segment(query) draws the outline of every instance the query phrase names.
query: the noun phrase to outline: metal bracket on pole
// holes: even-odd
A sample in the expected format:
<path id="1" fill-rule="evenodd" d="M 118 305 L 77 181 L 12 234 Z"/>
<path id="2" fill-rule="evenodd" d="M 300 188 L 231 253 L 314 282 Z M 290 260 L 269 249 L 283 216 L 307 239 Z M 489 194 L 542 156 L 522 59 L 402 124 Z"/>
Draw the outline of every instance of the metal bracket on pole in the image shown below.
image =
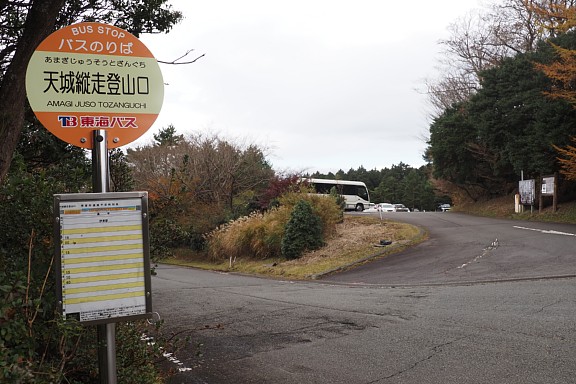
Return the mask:
<path id="1" fill-rule="evenodd" d="M 98 360 L 100 384 L 117 384 L 116 350 L 115 339 L 115 323 L 106 323 L 108 324 L 97 325 L 98 349 Z M 92 158 L 93 192 L 109 192 L 110 185 L 109 158 L 107 144 L 107 134 L 106 130 L 93 130 Z"/>

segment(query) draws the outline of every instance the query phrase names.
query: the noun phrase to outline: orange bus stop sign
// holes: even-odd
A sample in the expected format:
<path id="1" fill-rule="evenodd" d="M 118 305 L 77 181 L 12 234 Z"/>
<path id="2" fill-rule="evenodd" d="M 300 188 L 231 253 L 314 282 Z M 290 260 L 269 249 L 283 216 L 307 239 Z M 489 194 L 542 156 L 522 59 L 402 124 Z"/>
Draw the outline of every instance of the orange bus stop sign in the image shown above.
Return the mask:
<path id="1" fill-rule="evenodd" d="M 137 139 L 149 129 L 156 119 L 162 106 L 164 90 L 163 78 L 157 61 L 145 45 L 133 35 L 122 29 L 101 23 L 87 22 L 65 27 L 51 34 L 37 47 L 28 65 L 26 76 L 26 87 L 28 99 L 37 118 L 50 132 L 67 143 L 84 148 L 92 148 L 92 130 L 107 130 L 108 149 L 125 145 Z"/>

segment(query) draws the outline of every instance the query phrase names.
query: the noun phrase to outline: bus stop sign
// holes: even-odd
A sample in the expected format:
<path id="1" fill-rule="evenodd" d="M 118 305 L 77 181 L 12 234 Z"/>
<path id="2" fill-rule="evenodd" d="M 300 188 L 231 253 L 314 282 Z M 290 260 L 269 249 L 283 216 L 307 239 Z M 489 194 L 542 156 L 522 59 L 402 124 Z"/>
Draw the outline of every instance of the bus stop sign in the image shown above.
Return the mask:
<path id="1" fill-rule="evenodd" d="M 67 143 L 87 149 L 92 148 L 92 130 L 107 130 L 108 148 L 114 148 L 125 145 L 137 139 L 147 131 L 157 118 L 163 102 L 164 86 L 161 71 L 155 58 L 142 42 L 125 30 L 110 25 L 92 22 L 86 22 L 68 26 L 51 34 L 37 47 L 27 67 L 26 80 L 27 95 L 31 106 L 38 119 L 50 132 Z"/>

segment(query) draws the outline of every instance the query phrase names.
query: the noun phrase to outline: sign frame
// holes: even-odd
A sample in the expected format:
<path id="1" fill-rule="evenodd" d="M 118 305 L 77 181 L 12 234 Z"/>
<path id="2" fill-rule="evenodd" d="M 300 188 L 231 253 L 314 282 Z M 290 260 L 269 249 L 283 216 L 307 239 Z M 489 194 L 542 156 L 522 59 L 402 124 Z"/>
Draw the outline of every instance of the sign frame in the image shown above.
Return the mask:
<path id="1" fill-rule="evenodd" d="M 152 318 L 152 306 L 148 211 L 148 192 L 139 192 L 119 192 L 60 194 L 54 194 L 54 231 L 57 279 L 57 291 L 58 309 L 65 319 L 73 318 L 85 325 L 111 323 Z M 118 229 L 116 220 L 124 219 L 118 215 L 123 215 L 136 222 L 132 227 L 138 227 L 135 232 L 141 231 L 141 239 L 124 241 L 129 245 L 110 245 L 114 240 L 118 244 L 128 237 L 118 234 L 123 231 Z M 122 252 L 130 252 L 129 258 L 136 261 L 136 272 L 130 269 L 130 273 L 114 273 L 106 268 L 119 268 L 105 263 L 120 262 L 108 260 L 124 256 Z M 73 263 L 85 263 L 75 271 L 87 271 L 86 266 L 91 266 L 99 272 L 80 272 L 75 276 Z M 67 304 L 66 291 L 82 292 L 73 299 L 75 304 Z M 136 304 L 132 311 L 117 304 L 123 300 Z M 91 252 L 82 251 L 90 247 L 78 246 L 80 238 L 93 247 Z M 82 222 L 77 222 L 71 217 L 78 215 L 78 206 L 84 214 Z M 85 311 L 66 313 L 67 309 L 74 306 L 83 307 Z M 108 252 L 97 252 L 94 247 L 106 248 Z M 98 299 L 90 299 L 96 291 L 100 291 Z M 108 225 L 111 229 L 107 236 L 103 236 Z M 65 230 L 74 234 L 65 238 Z M 127 251 L 119 250 L 127 246 L 133 250 Z M 118 284 L 114 285 L 114 276 L 118 276 Z M 102 219 L 97 218 L 100 213 L 106 214 Z M 92 261 L 101 256 L 102 261 Z M 137 239 L 139 235 L 127 235 Z M 134 204 L 128 207 L 119 204 Z M 84 257 L 90 261 L 79 261 Z M 99 256 L 87 255 L 94 252 Z M 112 299 L 104 299 L 108 294 Z M 124 295 L 132 296 L 118 299 Z M 108 280 L 98 282 L 100 278 Z M 126 278 L 131 273 L 135 275 Z"/>

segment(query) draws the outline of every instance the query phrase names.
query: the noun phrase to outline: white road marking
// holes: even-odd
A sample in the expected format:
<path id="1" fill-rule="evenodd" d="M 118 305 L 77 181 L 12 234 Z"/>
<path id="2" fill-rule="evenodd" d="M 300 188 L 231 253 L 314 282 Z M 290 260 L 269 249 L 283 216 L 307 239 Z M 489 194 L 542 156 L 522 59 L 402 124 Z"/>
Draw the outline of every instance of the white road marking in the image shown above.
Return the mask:
<path id="1" fill-rule="evenodd" d="M 176 365 L 179 372 L 185 372 L 190 371 L 193 369 L 191 368 L 185 367 L 184 363 L 177 359 L 172 353 L 164 351 L 163 348 L 159 347 L 163 355 L 167 360 Z M 155 345 L 155 341 L 154 341 L 153 337 L 144 334 L 141 336 L 141 340 L 146 342 L 150 345 Z"/>
<path id="2" fill-rule="evenodd" d="M 462 269 L 473 263 L 474 263 L 486 256 L 490 251 L 495 249 L 499 246 L 499 242 L 497 238 L 491 243 L 491 245 L 483 249 L 483 250 L 482 254 L 476 257 L 472 260 L 468 262 L 461 265 L 461 266 L 457 267 L 457 269 Z"/>
<path id="3" fill-rule="evenodd" d="M 545 234 L 550 234 L 568 236 L 576 236 L 576 234 L 572 233 L 563 232 L 552 230 L 547 230 L 518 226 L 513 226 L 513 227 L 518 229 L 534 231 L 539 232 Z"/>

